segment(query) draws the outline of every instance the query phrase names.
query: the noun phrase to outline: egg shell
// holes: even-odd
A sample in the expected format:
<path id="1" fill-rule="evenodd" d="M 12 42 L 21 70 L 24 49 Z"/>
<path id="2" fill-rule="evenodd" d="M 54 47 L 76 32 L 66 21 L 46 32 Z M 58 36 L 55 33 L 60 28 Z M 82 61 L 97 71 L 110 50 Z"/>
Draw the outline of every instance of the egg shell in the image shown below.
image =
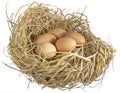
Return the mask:
<path id="1" fill-rule="evenodd" d="M 48 59 L 53 58 L 56 54 L 56 47 L 52 44 L 48 42 L 44 43 L 40 44 L 42 45 L 37 45 L 37 48 L 35 49 L 35 53 L 40 56 L 46 59 Z"/>
<path id="2" fill-rule="evenodd" d="M 55 44 L 56 47 L 59 52 L 68 52 L 76 47 L 76 41 L 73 39 L 69 37 L 63 37 L 59 39 L 58 39 Z"/>
<path id="3" fill-rule="evenodd" d="M 85 42 L 85 37 L 81 34 L 77 32 L 68 32 L 66 35 L 66 37 L 69 37 L 75 40 L 77 44 L 77 45 L 81 45 L 82 46 Z"/>
<path id="4" fill-rule="evenodd" d="M 54 44 L 55 43 L 57 38 L 52 34 L 48 33 L 45 34 L 42 35 L 41 34 L 35 42 L 37 44 L 41 44 L 47 42 L 53 43 Z"/>
<path id="5" fill-rule="evenodd" d="M 64 29 L 60 28 L 56 28 L 49 31 L 49 32 L 54 35 L 58 38 L 60 38 L 64 36 L 65 36 L 66 32 L 67 33 Z"/>

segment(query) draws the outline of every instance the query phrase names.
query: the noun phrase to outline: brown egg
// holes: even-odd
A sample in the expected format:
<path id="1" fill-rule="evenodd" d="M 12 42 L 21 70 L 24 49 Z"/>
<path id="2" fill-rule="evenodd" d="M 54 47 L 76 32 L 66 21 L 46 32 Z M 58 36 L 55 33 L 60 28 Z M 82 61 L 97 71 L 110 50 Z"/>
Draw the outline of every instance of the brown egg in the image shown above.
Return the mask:
<path id="1" fill-rule="evenodd" d="M 78 45 L 82 46 L 85 42 L 85 39 L 83 35 L 77 32 L 68 32 L 66 35 L 66 37 L 69 37 L 75 40 L 77 44 Z"/>
<path id="2" fill-rule="evenodd" d="M 73 39 L 69 37 L 63 37 L 59 39 L 58 39 L 55 44 L 56 47 L 59 52 L 68 52 L 76 47 L 76 41 Z"/>
<path id="3" fill-rule="evenodd" d="M 54 35 L 58 38 L 65 36 L 66 32 L 67 33 L 64 29 L 60 28 L 57 28 L 50 30 L 50 33 Z"/>
<path id="4" fill-rule="evenodd" d="M 52 44 L 48 42 L 46 43 L 44 43 L 40 45 L 37 45 L 37 48 L 35 49 L 35 53 L 40 56 L 46 59 L 48 59 L 53 58 L 56 54 L 56 47 Z"/>
<path id="5" fill-rule="evenodd" d="M 56 38 L 53 34 L 47 33 L 46 34 L 40 35 L 36 41 L 34 42 L 37 44 L 41 44 L 47 42 L 49 42 L 54 44 L 56 42 Z"/>

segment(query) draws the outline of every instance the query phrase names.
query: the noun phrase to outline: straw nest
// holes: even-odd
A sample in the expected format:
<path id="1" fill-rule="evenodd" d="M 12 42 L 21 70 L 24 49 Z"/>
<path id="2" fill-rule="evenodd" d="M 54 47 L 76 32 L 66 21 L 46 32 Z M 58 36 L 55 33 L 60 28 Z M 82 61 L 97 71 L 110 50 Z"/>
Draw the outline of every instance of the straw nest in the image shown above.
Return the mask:
<path id="1" fill-rule="evenodd" d="M 111 45 L 108 44 L 99 38 L 96 37 L 90 30 L 89 23 L 86 15 L 82 14 L 84 13 L 75 12 L 71 14 L 67 13 L 64 13 L 64 10 L 62 10 L 56 7 L 44 4 L 32 3 L 27 9 L 27 10 L 20 14 L 19 11 L 22 7 L 20 8 L 16 14 L 15 18 L 11 20 L 10 19 L 8 20 L 10 25 L 11 35 L 9 45 L 8 44 L 9 53 L 14 64 L 18 67 L 20 72 L 27 74 L 28 77 L 31 82 L 35 81 L 36 82 L 43 85 L 43 87 L 59 88 L 64 89 L 69 89 L 73 88 L 78 85 L 82 86 L 80 85 L 86 86 L 90 84 L 94 81 L 103 79 L 102 77 L 108 67 L 110 62 L 113 58 L 114 54 L 114 50 Z M 35 50 L 36 46 L 34 42 L 38 37 L 38 36 L 48 32 L 51 29 L 56 28 L 56 27 L 65 29 L 67 31 L 76 31 L 84 36 L 86 40 L 86 42 L 84 46 L 76 48 L 70 52 L 57 52 L 57 55 L 51 59 L 47 60 L 39 56 L 34 53 L 34 48 Z"/>

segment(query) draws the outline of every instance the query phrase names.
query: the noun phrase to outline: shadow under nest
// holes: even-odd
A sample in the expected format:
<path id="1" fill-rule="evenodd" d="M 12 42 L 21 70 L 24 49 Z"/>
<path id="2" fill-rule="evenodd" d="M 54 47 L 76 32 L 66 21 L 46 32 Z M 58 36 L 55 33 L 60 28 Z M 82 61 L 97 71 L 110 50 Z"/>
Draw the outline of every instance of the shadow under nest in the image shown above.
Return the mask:
<path id="1" fill-rule="evenodd" d="M 98 80 L 102 80 L 103 77 L 107 68 L 108 68 L 110 61 L 113 59 L 115 50 L 113 49 L 111 45 L 108 44 L 99 38 L 96 37 L 90 30 L 89 23 L 86 15 L 82 14 L 84 13 L 75 12 L 71 14 L 67 13 L 64 13 L 64 10 L 62 10 L 56 7 L 44 4 L 32 3 L 27 9 L 27 10 L 20 14 L 17 12 L 16 16 L 15 16 L 14 20 L 9 20 L 10 27 L 11 33 L 10 41 L 8 46 L 9 54 L 10 55 L 13 62 L 19 69 L 19 71 L 28 75 L 31 82 L 34 81 L 38 83 L 43 85 L 43 87 L 47 87 L 65 89 L 71 89 L 75 87 L 80 83 L 84 86 L 87 86 L 98 79 L 100 77 L 102 77 Z M 70 31 L 76 31 L 84 36 L 86 40 L 86 42 L 84 46 L 76 48 L 70 52 L 58 52 L 56 53 L 57 55 L 51 59 L 47 60 L 35 54 L 34 50 L 36 46 L 33 42 L 39 37 L 37 36 L 47 33 L 50 29 L 54 29 L 52 28 L 62 28 L 69 32 Z"/>

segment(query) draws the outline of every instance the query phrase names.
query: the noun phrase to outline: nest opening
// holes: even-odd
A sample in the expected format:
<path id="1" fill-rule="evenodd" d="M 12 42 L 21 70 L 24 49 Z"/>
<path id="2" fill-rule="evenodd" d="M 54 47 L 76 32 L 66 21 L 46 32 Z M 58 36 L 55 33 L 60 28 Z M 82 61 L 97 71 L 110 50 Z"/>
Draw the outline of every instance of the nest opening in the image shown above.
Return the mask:
<path id="1" fill-rule="evenodd" d="M 29 6 L 27 10 L 20 15 L 16 14 L 17 18 L 16 16 L 13 22 L 13 20 L 9 20 L 9 23 L 11 27 L 11 35 L 9 45 L 8 44 L 9 54 L 10 54 L 14 64 L 19 68 L 21 72 L 26 74 L 30 77 L 32 77 L 31 81 L 32 80 L 38 83 L 43 85 L 43 87 L 59 88 L 64 89 L 69 89 L 73 88 L 81 83 L 82 85 L 86 86 L 97 80 L 100 76 L 103 76 L 110 63 L 114 56 L 114 50 L 111 45 L 108 44 L 104 41 L 99 38 L 98 38 L 92 33 L 90 29 L 88 20 L 86 15 L 82 14 L 84 13 L 75 12 L 71 14 L 67 13 L 68 14 L 64 14 L 64 11 L 59 8 L 44 4 L 39 4 L 35 2 Z M 84 36 L 86 40 L 86 42 L 84 46 L 76 48 L 70 52 L 58 52 L 56 53 L 57 55 L 51 59 L 47 60 L 35 54 L 34 50 L 36 46 L 33 42 L 39 37 L 37 36 L 47 33 L 50 29 L 54 29 L 52 28 L 62 28 L 69 32 L 70 31 L 76 31 Z"/>

